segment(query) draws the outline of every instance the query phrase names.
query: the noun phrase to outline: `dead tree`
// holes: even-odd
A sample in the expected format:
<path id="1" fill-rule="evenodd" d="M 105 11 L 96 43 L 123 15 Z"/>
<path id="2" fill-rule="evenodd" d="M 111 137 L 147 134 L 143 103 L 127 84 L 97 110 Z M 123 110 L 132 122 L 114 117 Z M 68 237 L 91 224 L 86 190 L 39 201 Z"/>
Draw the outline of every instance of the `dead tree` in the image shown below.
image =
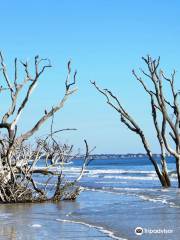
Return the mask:
<path id="1" fill-rule="evenodd" d="M 79 187 L 75 186 L 75 184 L 82 176 L 84 169 L 84 167 L 77 178 L 73 181 L 64 180 L 63 168 L 64 164 L 74 157 L 72 153 L 73 146 L 62 144 L 56 141 L 54 135 L 59 132 L 73 129 L 65 129 L 57 131 L 52 130 L 54 114 L 63 108 L 65 103 L 70 96 L 77 91 L 76 84 L 76 71 L 74 72 L 72 81 L 70 81 L 71 71 L 71 64 L 69 60 L 67 67 L 68 72 L 65 82 L 65 91 L 64 95 L 60 101 L 48 111 L 46 109 L 43 114 L 39 119 L 28 131 L 23 133 L 20 135 L 17 134 L 19 120 L 22 113 L 26 107 L 33 91 L 46 69 L 51 67 L 51 63 L 49 59 L 42 59 L 36 56 L 34 60 L 34 74 L 31 75 L 28 62 L 17 61 L 17 57 L 14 62 L 14 75 L 13 80 L 10 80 L 2 52 L 0 52 L 0 61 L 2 76 L 4 80 L 0 88 L 0 94 L 4 92 L 10 96 L 11 103 L 7 111 L 2 116 L 0 127 L 3 132 L 0 133 L 0 202 L 8 203 L 17 202 L 25 202 L 44 201 L 51 200 L 56 201 L 62 199 L 75 199 L 79 192 Z M 38 131 L 41 126 L 50 118 L 52 118 L 51 133 L 44 138 L 38 139 L 33 145 L 26 142 L 34 133 Z M 20 64 L 24 71 L 24 78 L 21 82 L 19 81 L 20 75 L 18 71 Z M 86 140 L 85 143 L 86 149 L 85 162 L 87 162 L 88 156 L 88 146 Z M 20 93 L 26 90 L 24 99 L 19 98 Z M 43 166 L 39 165 L 43 158 Z M 43 179 L 43 182 L 38 183 L 39 179 Z M 51 194 L 49 194 L 49 186 L 52 186 L 50 190 Z M 52 196 L 53 189 L 54 191 Z"/>
<path id="2" fill-rule="evenodd" d="M 121 122 L 127 126 L 130 130 L 139 135 L 140 137 L 148 157 L 153 165 L 159 179 L 163 187 L 170 187 L 171 183 L 168 174 L 167 163 L 166 158 L 168 154 L 172 155 L 176 160 L 176 167 L 178 179 L 178 185 L 180 188 L 180 111 L 178 99 L 180 92 L 176 90 L 174 85 L 175 79 L 175 71 L 168 78 L 164 73 L 159 67 L 160 61 L 160 57 L 156 60 L 151 58 L 150 56 L 145 57 L 147 58 L 142 57 L 147 67 L 147 72 L 140 68 L 140 70 L 144 77 L 148 79 L 152 85 L 150 88 L 148 83 L 146 84 L 142 77 L 138 76 L 134 70 L 132 72 L 136 80 L 138 80 L 150 98 L 151 105 L 150 106 L 152 113 L 152 117 L 157 136 L 161 151 L 161 169 L 157 162 L 152 153 L 152 151 L 143 130 L 130 114 L 126 110 L 122 105 L 118 98 L 108 89 L 101 89 L 97 86 L 95 82 L 91 82 L 99 92 L 105 96 L 108 104 L 117 111 L 120 116 Z M 164 82 L 168 82 L 169 91 L 167 95 L 164 86 Z M 174 147 L 170 144 L 171 142 L 169 138 L 174 141 Z"/>

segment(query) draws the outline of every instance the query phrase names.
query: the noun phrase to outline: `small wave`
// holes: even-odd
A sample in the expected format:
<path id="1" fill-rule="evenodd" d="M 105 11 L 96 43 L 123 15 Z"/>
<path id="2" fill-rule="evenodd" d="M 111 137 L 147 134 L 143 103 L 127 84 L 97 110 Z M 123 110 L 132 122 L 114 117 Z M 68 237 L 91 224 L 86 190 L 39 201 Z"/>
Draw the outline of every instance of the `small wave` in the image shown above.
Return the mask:
<path id="1" fill-rule="evenodd" d="M 131 194 L 127 194 L 127 192 L 123 191 L 125 192 L 121 192 L 115 191 L 112 189 L 104 187 L 100 188 L 96 189 L 98 188 L 85 188 L 86 191 L 99 192 L 108 194 L 119 195 L 134 195 L 130 193 Z"/>
<path id="2" fill-rule="evenodd" d="M 120 179 L 135 180 L 158 180 L 158 178 L 154 176 L 155 177 L 151 177 L 145 176 L 147 177 L 143 176 L 144 177 L 138 176 L 118 176 L 108 175 L 110 176 L 105 176 L 102 178 L 109 179 Z"/>
<path id="3" fill-rule="evenodd" d="M 177 178 L 177 174 L 176 173 L 172 173 L 170 176 L 173 178 Z"/>
<path id="4" fill-rule="evenodd" d="M 140 196 L 135 193 L 132 192 L 135 191 L 133 192 L 142 191 L 155 192 L 160 190 L 158 189 L 153 189 L 137 188 L 127 188 L 129 187 L 125 188 L 111 187 L 94 188 L 85 187 L 84 190 L 89 191 L 96 192 L 100 192 L 113 194 L 118 195 L 131 195 L 138 196 L 138 197 Z"/>
<path id="5" fill-rule="evenodd" d="M 160 196 L 156 198 L 150 197 L 152 196 L 142 195 L 137 195 L 138 197 L 144 200 L 150 201 L 153 202 L 157 203 L 155 202 L 160 202 L 160 203 L 168 205 L 173 208 L 180 208 L 180 206 L 175 204 L 174 202 L 167 201 L 167 199 L 164 199 L 164 196 L 160 197 L 162 196 Z"/>
<path id="6" fill-rule="evenodd" d="M 40 224 L 32 224 L 31 227 L 38 228 L 42 227 L 42 225 Z"/>
<path id="7" fill-rule="evenodd" d="M 124 191 L 148 191 L 152 192 L 150 191 L 154 192 L 159 191 L 159 189 L 145 188 L 135 188 L 131 187 L 133 188 L 127 187 L 121 187 L 123 188 L 117 187 L 103 187 L 104 191 L 105 189 L 109 190 Z"/>
<path id="8" fill-rule="evenodd" d="M 59 164 L 58 166 L 50 167 L 49 166 L 48 170 L 53 171 L 60 171 L 62 170 L 64 172 L 77 173 L 81 171 L 81 168 L 76 167 L 72 167 L 64 166 L 63 164 L 62 168 Z M 37 170 L 40 169 L 46 169 L 48 168 L 44 166 L 42 167 L 37 166 L 33 169 Z"/>
<path id="9" fill-rule="evenodd" d="M 81 169 L 80 167 L 66 167 L 66 166 L 63 168 L 63 172 L 69 172 L 74 173 L 78 173 L 82 170 Z M 86 170 L 84 171 L 88 173 L 90 171 Z"/>
<path id="10" fill-rule="evenodd" d="M 74 163 L 71 161 L 69 162 L 63 163 L 66 165 L 70 165 Z"/>
<path id="11" fill-rule="evenodd" d="M 12 216 L 14 214 L 8 213 L 1 213 L 0 215 L 0 219 L 3 218 L 1 219 L 6 219 Z"/>
<path id="12" fill-rule="evenodd" d="M 136 193 L 138 191 L 146 191 L 155 192 L 160 190 L 158 189 L 152 189 L 128 188 L 114 188 L 104 187 L 100 189 L 94 188 L 85 188 L 85 190 L 95 192 L 101 192 L 109 194 L 121 195 L 125 195 L 134 196 L 146 201 L 154 202 L 154 203 L 158 202 L 160 203 L 169 205 L 169 207 L 174 208 L 180 208 L 180 205 L 176 205 L 174 202 L 168 201 L 166 200 L 168 199 L 164 199 L 164 196 L 155 197 Z"/>
<path id="13" fill-rule="evenodd" d="M 157 176 L 155 172 L 153 173 L 149 173 L 148 172 L 147 177 L 156 177 Z"/>
<path id="14" fill-rule="evenodd" d="M 116 181 L 117 182 L 111 181 L 95 181 L 96 184 L 127 184 L 127 181 L 118 181 L 120 182 Z M 113 187 L 112 186 L 112 188 L 113 188 Z"/>
<path id="15" fill-rule="evenodd" d="M 165 199 L 160 198 L 158 197 L 159 198 L 154 198 L 149 196 L 143 195 L 138 195 L 139 197 L 140 198 L 144 200 L 147 200 L 153 202 L 160 202 L 164 204 L 168 204 L 167 200 Z"/>
<path id="16" fill-rule="evenodd" d="M 158 177 L 156 176 L 116 176 L 110 175 L 108 176 L 103 176 L 103 179 L 116 179 L 131 180 L 137 180 L 148 181 L 152 181 L 157 180 L 158 182 Z M 173 182 L 177 180 L 175 179 L 171 179 L 172 182 L 173 180 Z"/>
<path id="17" fill-rule="evenodd" d="M 129 170 L 117 169 L 119 170 L 115 169 L 98 169 L 94 170 L 89 170 L 88 173 L 93 175 L 100 174 L 149 174 L 149 173 L 153 174 L 154 173 L 155 175 L 155 171 L 147 171 Z"/>
<path id="18" fill-rule="evenodd" d="M 57 221 L 64 222 L 79 224 L 86 226 L 90 228 L 94 228 L 103 233 L 109 237 L 113 239 L 122 240 L 126 240 L 128 239 L 117 237 L 119 236 L 115 236 L 115 235 L 112 231 L 108 230 L 103 227 L 90 224 L 85 222 L 79 221 L 70 220 L 64 219 L 56 219 Z"/>

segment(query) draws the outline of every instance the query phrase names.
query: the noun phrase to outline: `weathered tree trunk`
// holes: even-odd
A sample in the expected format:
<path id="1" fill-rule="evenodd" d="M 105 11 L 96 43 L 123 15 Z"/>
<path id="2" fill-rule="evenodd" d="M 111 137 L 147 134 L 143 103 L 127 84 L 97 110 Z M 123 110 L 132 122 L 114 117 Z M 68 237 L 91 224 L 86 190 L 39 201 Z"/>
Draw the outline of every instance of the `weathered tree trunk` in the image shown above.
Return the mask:
<path id="1" fill-rule="evenodd" d="M 166 187 L 170 187 L 171 185 L 171 183 L 168 173 L 166 160 L 165 153 L 166 152 L 162 151 L 161 158 L 162 172 L 163 177 L 164 177 L 166 183 Z"/>
<path id="2" fill-rule="evenodd" d="M 162 173 L 162 175 L 164 179 L 164 187 L 171 187 L 171 182 L 169 176 L 168 177 L 168 172 L 165 170 L 163 170 Z"/>
<path id="3" fill-rule="evenodd" d="M 165 157 L 164 155 L 160 156 L 162 157 L 161 162 L 162 160 L 162 173 L 160 170 L 158 164 L 154 158 L 144 134 L 140 128 L 138 128 L 137 134 L 139 134 L 139 136 L 140 136 L 145 149 L 149 158 L 153 165 L 157 175 L 159 179 L 162 186 L 165 187 L 170 187 L 171 183 L 170 185 L 170 180 L 168 175 L 166 163 Z"/>
<path id="4" fill-rule="evenodd" d="M 180 188 L 180 156 L 178 157 L 176 157 L 176 168 L 177 174 L 178 184 L 178 188 Z"/>
<path id="5" fill-rule="evenodd" d="M 168 174 L 166 170 L 162 171 L 162 173 L 161 173 L 159 168 L 155 160 L 150 157 L 150 159 L 153 165 L 157 175 L 159 179 L 162 186 L 167 188 L 171 186 L 170 181 Z"/>
<path id="6" fill-rule="evenodd" d="M 176 166 L 178 181 L 178 185 L 180 189 L 180 132 L 180 113 L 178 97 L 180 96 L 180 91 L 175 88 L 175 72 L 174 70 L 170 77 L 166 77 L 161 68 L 159 70 L 160 56 L 157 60 L 152 58 L 148 55 L 145 59 L 143 56 L 143 59 L 146 64 L 148 68 L 148 73 L 142 69 L 140 69 L 144 76 L 151 80 L 153 88 L 149 88 L 144 81 L 141 76 L 137 75 L 134 70 L 132 72 L 136 79 L 139 81 L 146 92 L 150 96 L 151 102 L 151 108 L 154 125 L 157 135 L 157 140 L 159 141 L 161 152 L 161 170 L 158 163 L 152 154 L 151 150 L 145 136 L 143 132 L 131 115 L 127 111 L 123 106 L 119 100 L 110 90 L 106 89 L 102 89 L 97 86 L 95 82 L 91 82 L 100 93 L 106 97 L 107 102 L 113 109 L 117 111 L 120 116 L 121 122 L 127 126 L 130 130 L 140 136 L 145 149 L 149 158 L 153 165 L 159 179 L 163 187 L 170 187 L 171 183 L 168 174 L 166 159 L 166 152 L 167 152 L 176 158 Z M 167 99 L 166 93 L 163 86 L 163 81 L 167 82 L 170 90 L 170 94 Z M 175 143 L 176 149 L 170 146 L 168 136 L 172 138 Z"/>

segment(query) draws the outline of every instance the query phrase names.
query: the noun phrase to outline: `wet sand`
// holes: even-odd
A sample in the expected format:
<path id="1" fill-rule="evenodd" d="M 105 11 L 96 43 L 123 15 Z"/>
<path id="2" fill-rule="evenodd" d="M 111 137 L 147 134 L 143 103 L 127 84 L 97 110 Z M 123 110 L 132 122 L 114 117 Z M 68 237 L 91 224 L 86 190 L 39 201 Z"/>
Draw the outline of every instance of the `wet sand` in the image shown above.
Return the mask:
<path id="1" fill-rule="evenodd" d="M 87 239 L 91 240 L 100 239 L 106 239 L 104 240 L 112 239 L 110 236 L 112 232 L 108 232 L 102 227 L 96 226 L 83 222 L 71 221 L 67 219 L 69 214 L 77 209 L 81 209 L 81 201 L 80 197 L 77 201 L 66 201 L 55 204 L 54 203 L 32 204 L 16 204 L 0 205 L 0 240 L 14 240 L 18 239 L 27 240 L 63 239 L 78 239 L 82 240 Z"/>
<path id="2" fill-rule="evenodd" d="M 127 239 L 134 240 L 138 239 L 147 240 L 153 239 L 164 240 L 175 240 L 179 238 L 180 231 L 180 227 L 179 223 L 180 219 L 180 208 L 171 207 L 161 202 L 148 201 L 131 194 L 131 195 L 116 192 L 92 191 L 87 190 L 87 191 L 82 192 L 76 202 L 66 201 L 56 204 L 51 203 L 37 204 L 24 204 L 2 205 L 0 207 L 0 239 L 4 240 L 17 239 L 29 240 L 54 239 L 91 239 L 89 240 L 96 239 Z M 138 226 L 145 228 L 167 228 L 172 229 L 174 233 L 168 234 L 151 234 L 147 233 L 137 237 L 133 230 Z"/>
<path id="3" fill-rule="evenodd" d="M 63 240 L 78 239 L 82 240 L 87 239 L 93 240 L 98 239 L 103 239 L 107 240 L 110 239 L 107 234 L 105 234 L 101 231 L 99 229 L 93 228 L 83 224 L 64 221 L 60 220 L 65 218 L 65 214 L 68 209 L 68 205 L 74 205 L 74 203 L 68 202 L 70 203 L 61 204 L 65 206 L 47 203 L 38 205 L 40 204 L 27 205 L 23 204 L 0 206 L 0 239 L 3 240 L 28 240 L 61 239 Z"/>

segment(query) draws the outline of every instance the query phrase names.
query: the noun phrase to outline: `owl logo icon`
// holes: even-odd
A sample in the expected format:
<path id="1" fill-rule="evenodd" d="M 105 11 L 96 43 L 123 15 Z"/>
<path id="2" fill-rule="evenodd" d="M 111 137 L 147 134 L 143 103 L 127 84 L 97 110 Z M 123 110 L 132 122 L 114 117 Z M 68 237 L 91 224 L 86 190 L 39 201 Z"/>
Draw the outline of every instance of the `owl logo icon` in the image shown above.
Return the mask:
<path id="1" fill-rule="evenodd" d="M 143 228 L 139 227 L 136 227 L 135 230 L 135 234 L 138 235 L 142 235 L 143 233 Z"/>

